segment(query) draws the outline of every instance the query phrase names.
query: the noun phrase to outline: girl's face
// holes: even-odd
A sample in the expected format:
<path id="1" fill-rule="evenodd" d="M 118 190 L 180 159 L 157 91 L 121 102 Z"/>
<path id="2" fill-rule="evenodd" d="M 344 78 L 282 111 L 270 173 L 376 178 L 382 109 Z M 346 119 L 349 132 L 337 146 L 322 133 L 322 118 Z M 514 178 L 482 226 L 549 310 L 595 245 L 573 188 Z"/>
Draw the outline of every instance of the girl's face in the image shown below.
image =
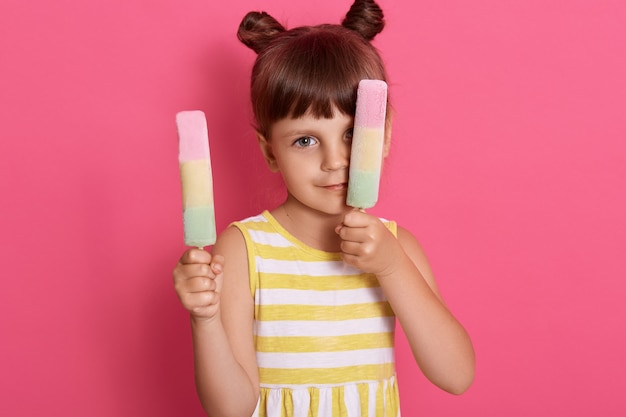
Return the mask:
<path id="1" fill-rule="evenodd" d="M 353 118 L 335 110 L 333 117 L 329 119 L 313 117 L 308 113 L 298 119 L 286 118 L 275 123 L 271 129 L 271 137 L 267 139 L 260 137 L 261 147 L 272 170 L 280 172 L 291 196 L 305 206 L 329 214 L 340 214 L 347 209 L 345 202 L 346 198 L 353 123 Z"/>

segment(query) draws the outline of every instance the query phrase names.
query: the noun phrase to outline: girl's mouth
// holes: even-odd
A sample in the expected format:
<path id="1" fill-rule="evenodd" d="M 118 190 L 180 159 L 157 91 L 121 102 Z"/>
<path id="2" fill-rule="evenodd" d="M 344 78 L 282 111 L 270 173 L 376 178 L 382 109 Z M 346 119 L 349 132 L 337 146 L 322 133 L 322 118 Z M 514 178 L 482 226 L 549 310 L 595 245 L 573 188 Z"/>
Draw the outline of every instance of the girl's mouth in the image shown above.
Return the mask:
<path id="1" fill-rule="evenodd" d="M 347 188 L 347 183 L 339 183 L 337 184 L 333 184 L 322 187 L 324 188 L 332 191 L 339 190 L 343 190 Z"/>

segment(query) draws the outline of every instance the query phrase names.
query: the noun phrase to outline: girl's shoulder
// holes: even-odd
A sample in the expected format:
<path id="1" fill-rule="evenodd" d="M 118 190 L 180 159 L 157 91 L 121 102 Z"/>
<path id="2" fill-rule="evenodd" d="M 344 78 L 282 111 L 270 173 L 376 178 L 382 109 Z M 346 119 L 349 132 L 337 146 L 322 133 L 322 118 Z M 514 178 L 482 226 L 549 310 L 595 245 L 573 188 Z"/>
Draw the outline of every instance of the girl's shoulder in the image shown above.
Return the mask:
<path id="1" fill-rule="evenodd" d="M 397 238 L 403 248 L 408 255 L 415 261 L 416 258 L 420 258 L 421 262 L 419 263 L 428 262 L 426 257 L 423 247 L 413 233 L 407 229 L 399 225 L 395 224 Z"/>
<path id="2" fill-rule="evenodd" d="M 404 251 L 416 266 L 425 280 L 438 297 L 441 297 L 427 256 L 422 246 L 412 232 L 405 228 L 398 225 L 397 228 L 397 237 Z"/>

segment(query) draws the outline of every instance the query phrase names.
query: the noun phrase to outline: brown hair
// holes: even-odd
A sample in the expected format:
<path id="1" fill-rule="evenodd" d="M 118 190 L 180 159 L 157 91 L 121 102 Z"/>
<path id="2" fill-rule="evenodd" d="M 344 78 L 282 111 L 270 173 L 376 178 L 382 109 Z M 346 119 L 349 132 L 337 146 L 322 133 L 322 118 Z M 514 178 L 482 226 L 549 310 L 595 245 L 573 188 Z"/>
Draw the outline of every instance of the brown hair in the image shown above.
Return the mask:
<path id="1" fill-rule="evenodd" d="M 271 16 L 264 12 L 249 12 L 242 21 L 237 34 L 240 41 L 258 53 L 252 72 L 251 83 L 251 99 L 258 132 L 267 136 L 272 123 L 289 116 L 296 118 L 310 110 L 314 117 L 333 117 L 333 106 L 345 114 L 353 116 L 355 112 L 356 90 L 360 79 L 377 79 L 386 80 L 386 72 L 380 55 L 370 42 L 384 28 L 384 16 L 379 6 L 373 0 L 356 0 L 341 24 L 324 24 L 316 26 L 304 26 L 287 30 Z"/>

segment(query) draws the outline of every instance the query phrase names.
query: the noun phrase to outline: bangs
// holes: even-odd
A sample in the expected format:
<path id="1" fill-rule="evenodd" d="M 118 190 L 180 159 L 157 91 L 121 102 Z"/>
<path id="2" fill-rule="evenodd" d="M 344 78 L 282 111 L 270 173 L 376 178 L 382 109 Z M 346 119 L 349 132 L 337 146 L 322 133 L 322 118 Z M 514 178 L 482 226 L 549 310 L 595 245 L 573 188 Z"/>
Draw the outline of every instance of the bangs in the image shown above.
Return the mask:
<path id="1" fill-rule="evenodd" d="M 335 108 L 344 114 L 353 116 L 355 112 L 356 88 L 361 77 L 357 74 L 349 73 L 342 74 L 338 71 L 329 72 L 327 77 L 319 77 L 323 72 L 315 71 L 316 67 L 307 67 L 307 71 L 303 71 L 291 80 L 290 85 L 284 85 L 277 91 L 275 96 L 279 104 L 275 109 L 276 113 L 269 116 L 275 121 L 285 117 L 297 118 L 308 112 L 316 118 L 332 118 Z"/>
<path id="2" fill-rule="evenodd" d="M 256 62 L 264 69 L 264 74 L 259 72 L 257 80 L 259 89 L 253 92 L 253 100 L 259 131 L 266 134 L 270 124 L 287 117 L 298 118 L 308 112 L 315 118 L 332 118 L 335 108 L 343 114 L 354 116 L 356 109 L 356 94 L 359 81 L 363 79 L 381 79 L 386 81 L 385 72 L 380 58 L 374 48 L 364 39 L 341 27 L 333 25 L 321 25 L 323 26 L 298 28 L 288 33 L 289 39 L 277 44 L 281 47 L 268 48 L 261 62 Z"/>

